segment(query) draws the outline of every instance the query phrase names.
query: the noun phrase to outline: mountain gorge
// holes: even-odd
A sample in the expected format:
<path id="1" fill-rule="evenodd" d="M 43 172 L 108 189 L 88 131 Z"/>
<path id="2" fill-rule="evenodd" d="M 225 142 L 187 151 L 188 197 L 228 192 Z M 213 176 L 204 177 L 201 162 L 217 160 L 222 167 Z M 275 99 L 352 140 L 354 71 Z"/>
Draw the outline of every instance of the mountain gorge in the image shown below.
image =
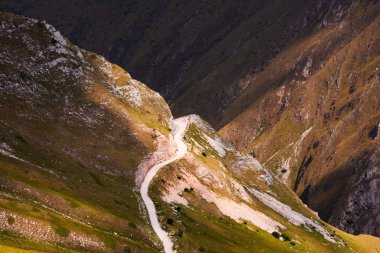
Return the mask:
<path id="1" fill-rule="evenodd" d="M 221 129 L 221 133 L 238 147 L 247 152 L 255 151 L 259 160 L 269 167 L 274 169 L 301 197 L 305 203 L 318 212 L 323 219 L 351 233 L 367 233 L 379 235 L 378 215 L 380 206 L 378 191 L 379 169 L 378 157 L 379 141 L 375 133 L 380 121 L 379 114 L 380 76 L 379 65 L 379 18 L 377 9 L 373 10 L 367 6 L 365 10 L 369 22 L 365 24 L 358 8 L 364 8 L 359 4 L 353 6 L 346 18 L 336 26 L 317 32 L 276 57 L 267 70 L 272 71 L 285 64 L 292 71 L 280 73 L 277 78 L 287 75 L 278 87 L 267 93 L 264 97 L 254 103 L 248 102 L 255 92 L 254 87 L 246 89 L 245 93 L 229 108 L 236 111 L 247 105 L 247 108 Z M 366 25 L 355 33 L 352 28 L 352 24 Z"/>
<path id="2" fill-rule="evenodd" d="M 219 2 L 129 1 L 123 4 L 118 1 L 53 1 L 5 1 L 0 3 L 1 10 L 47 20 L 85 50 L 78 48 L 47 22 L 0 12 L 0 249 L 6 252 L 161 252 L 165 243 L 155 228 L 156 224 L 172 245 L 164 252 L 197 252 L 377 252 L 380 248 L 380 239 L 365 234 L 380 235 L 379 157 L 380 95 L 380 43 L 380 4 L 376 1 L 280 1 Z M 154 204 L 155 225 L 142 190 L 152 168 L 158 168 L 145 189 Z M 90 51 L 103 55 L 121 67 Z"/>
<path id="3" fill-rule="evenodd" d="M 70 39 L 86 49 L 97 52 L 129 70 L 133 75 L 161 93 L 168 101 L 174 115 L 179 116 L 196 113 L 219 130 L 220 134 L 244 153 L 251 153 L 285 182 L 313 209 L 326 221 L 351 233 L 367 233 L 380 236 L 378 215 L 380 210 L 378 149 L 379 109 L 379 19 L 380 7 L 378 1 L 321 1 L 258 1 L 193 1 L 179 3 L 175 1 L 129 1 L 123 4 L 118 1 L 80 1 L 68 3 L 61 1 L 50 3 L 43 1 L 6 1 L 0 4 L 0 9 L 24 15 L 47 20 L 63 31 Z M 361 214 L 364 208 L 366 215 Z"/>
<path id="4" fill-rule="evenodd" d="M 138 188 L 150 167 L 159 161 L 167 159 L 176 151 L 171 137 L 173 129 L 171 112 L 162 97 L 131 77 L 128 73 L 97 55 L 80 49 L 70 43 L 55 28 L 44 22 L 3 13 L 0 15 L 1 25 L 1 65 L 1 154 L 0 245 L 5 250 L 20 252 L 24 249 L 47 252 L 87 251 L 102 252 L 158 252 L 162 246 L 151 227 Z M 160 224 L 173 240 L 177 252 L 209 251 L 217 252 L 223 249 L 232 252 L 265 252 L 270 251 L 295 252 L 365 252 L 361 237 L 352 237 L 323 223 L 315 214 L 305 207 L 289 189 L 255 159 L 241 153 L 224 141 L 209 125 L 195 114 L 184 118 L 186 125 L 183 135 L 188 151 L 185 156 L 164 167 L 154 179 L 149 194 L 155 201 Z"/>

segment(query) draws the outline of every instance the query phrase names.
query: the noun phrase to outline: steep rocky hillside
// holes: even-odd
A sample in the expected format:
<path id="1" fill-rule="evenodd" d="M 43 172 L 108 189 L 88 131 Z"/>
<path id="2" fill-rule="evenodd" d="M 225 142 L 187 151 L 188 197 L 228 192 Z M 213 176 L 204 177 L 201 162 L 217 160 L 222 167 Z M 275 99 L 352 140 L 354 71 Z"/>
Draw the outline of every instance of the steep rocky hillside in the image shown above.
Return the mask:
<path id="1" fill-rule="evenodd" d="M 138 189 L 147 171 L 155 164 L 170 157 L 175 151 L 172 141 L 173 123 L 170 110 L 162 97 L 131 77 L 128 73 L 99 56 L 77 48 L 48 23 L 0 12 L 0 173 L 0 250 L 6 252 L 75 252 L 161 252 L 162 245 L 152 228 Z M 253 158 L 238 151 L 230 144 L 226 142 L 206 123 L 196 115 L 178 119 L 187 122 L 183 138 L 188 148 L 185 157 L 164 167 L 155 178 L 149 192 L 158 211 L 159 225 L 168 232 L 177 252 L 375 252 L 380 250 L 380 240 L 367 236 L 351 236 L 321 221 L 317 215 L 305 206 L 275 175 Z"/>
<path id="2" fill-rule="evenodd" d="M 263 72 L 256 76 L 254 85 L 248 87 L 224 113 L 234 119 L 224 126 L 220 132 L 240 149 L 249 153 L 253 152 L 262 163 L 271 168 L 293 188 L 306 204 L 318 212 L 323 219 L 351 233 L 364 233 L 380 235 L 379 213 L 380 209 L 379 131 L 380 115 L 380 6 L 356 3 L 343 14 L 343 19 L 299 40 L 278 55 Z M 256 101 L 251 99 L 257 95 L 257 86 L 262 83 L 275 85 Z"/>
<path id="3" fill-rule="evenodd" d="M 129 70 L 138 79 L 149 84 L 167 98 L 174 99 L 174 111 L 180 114 L 195 112 L 214 124 L 219 123 L 223 111 L 241 91 L 248 86 L 252 75 L 262 71 L 281 50 L 292 44 L 294 40 L 312 31 L 319 25 L 339 21 L 345 9 L 349 6 L 351 1 L 294 0 L 290 1 L 277 0 L 271 1 L 256 0 L 230 1 L 124 1 L 69 1 L 59 0 L 53 2 L 21 0 L 17 1 L 1 1 L 0 10 L 46 20 L 60 30 L 72 41 L 82 47 L 100 54 Z M 193 104 L 189 98 L 198 102 Z"/>
<path id="4" fill-rule="evenodd" d="M 47 23 L 1 13 L 0 18 L 0 190 L 0 242 L 13 245 L 53 252 L 64 251 L 61 247 L 84 251 L 90 250 L 103 252 L 111 250 L 141 252 L 156 252 L 160 246 L 144 215 L 139 195 L 134 189 L 137 169 L 143 158 L 156 149 L 160 139 L 168 138 L 171 113 L 162 97 L 141 83 L 132 79 L 128 73 L 97 55 L 83 51 L 71 44 Z"/>
<path id="5" fill-rule="evenodd" d="M 299 199 L 266 168 L 261 165 L 256 159 L 238 152 L 234 147 L 227 143 L 205 122 L 194 114 L 183 119 L 188 121 L 188 127 L 183 138 L 188 146 L 188 153 L 184 158 L 167 166 L 160 171 L 153 184 L 151 191 L 152 195 L 159 201 L 157 207 L 161 216 L 161 221 L 174 238 L 177 252 L 192 252 L 196 249 L 201 252 L 340 252 L 349 252 L 359 248 L 351 249 L 347 245 L 351 241 L 345 235 L 321 222 L 317 216 L 303 205 Z"/>

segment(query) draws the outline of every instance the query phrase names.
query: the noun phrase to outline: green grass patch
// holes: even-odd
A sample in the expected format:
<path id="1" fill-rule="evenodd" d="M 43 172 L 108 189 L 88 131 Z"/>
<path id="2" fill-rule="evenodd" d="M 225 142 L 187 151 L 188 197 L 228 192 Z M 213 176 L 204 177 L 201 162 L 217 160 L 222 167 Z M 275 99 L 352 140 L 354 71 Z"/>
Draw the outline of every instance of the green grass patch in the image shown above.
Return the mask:
<path id="1" fill-rule="evenodd" d="M 70 206 L 70 207 L 75 208 L 79 208 L 80 206 L 79 202 L 71 198 L 66 197 L 65 199 L 69 202 Z"/>
<path id="2" fill-rule="evenodd" d="M 15 220 L 16 219 L 10 216 L 7 218 L 7 223 L 10 225 L 14 224 Z"/>
<path id="3" fill-rule="evenodd" d="M 109 237 L 107 237 L 103 239 L 104 244 L 105 242 L 106 247 L 110 248 L 111 249 L 116 249 L 117 244 L 115 240 Z"/>
<path id="4" fill-rule="evenodd" d="M 70 230 L 62 226 L 59 226 L 55 228 L 55 231 L 59 236 L 64 237 L 68 237 L 70 233 Z"/>
<path id="5" fill-rule="evenodd" d="M 94 173 L 92 172 L 88 172 L 91 177 L 97 185 L 102 186 L 104 186 L 103 182 L 102 182 L 98 176 Z"/>

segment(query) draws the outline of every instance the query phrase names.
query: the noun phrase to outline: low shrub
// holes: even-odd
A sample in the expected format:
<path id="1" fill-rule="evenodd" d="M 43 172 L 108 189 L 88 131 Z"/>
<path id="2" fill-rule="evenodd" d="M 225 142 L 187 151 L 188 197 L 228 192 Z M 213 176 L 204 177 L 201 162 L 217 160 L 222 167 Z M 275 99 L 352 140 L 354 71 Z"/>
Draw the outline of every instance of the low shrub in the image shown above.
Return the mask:
<path id="1" fill-rule="evenodd" d="M 273 231 L 275 232 L 272 232 L 272 234 L 275 238 L 279 239 L 281 237 L 280 233 L 276 232 L 278 231 Z"/>
<path id="2" fill-rule="evenodd" d="M 13 217 L 9 216 L 7 219 L 8 224 L 10 225 L 14 224 L 15 220 Z"/>
<path id="3" fill-rule="evenodd" d="M 62 226 L 59 226 L 55 228 L 55 231 L 59 236 L 64 237 L 68 237 L 70 232 L 68 229 Z"/>
<path id="4" fill-rule="evenodd" d="M 168 218 L 167 220 L 167 224 L 172 225 L 174 224 L 174 220 L 172 218 Z"/>

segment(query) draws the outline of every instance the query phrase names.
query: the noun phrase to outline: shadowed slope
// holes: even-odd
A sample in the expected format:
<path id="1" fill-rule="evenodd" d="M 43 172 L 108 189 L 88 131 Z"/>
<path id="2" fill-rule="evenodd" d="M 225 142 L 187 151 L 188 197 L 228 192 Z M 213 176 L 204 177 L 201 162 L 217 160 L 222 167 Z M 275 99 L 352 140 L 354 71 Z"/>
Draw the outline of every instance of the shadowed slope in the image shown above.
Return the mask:
<path id="1" fill-rule="evenodd" d="M 0 239 L 2 243 L 55 252 L 60 251 L 60 246 L 82 251 L 116 251 L 131 250 L 143 252 L 158 251 L 155 235 L 144 217 L 140 205 L 140 198 L 134 191 L 136 170 L 144 156 L 156 149 L 156 140 L 160 135 L 168 137 L 171 113 L 165 101 L 157 94 L 141 83 L 132 79 L 127 72 L 96 55 L 79 49 L 71 44 L 51 26 L 45 23 L 8 14 L 0 13 L 0 112 L 1 116 L 0 123 L 0 212 L 1 234 Z M 13 235 L 21 236 L 11 240 Z M 28 239 L 35 242 L 24 242 Z"/>

